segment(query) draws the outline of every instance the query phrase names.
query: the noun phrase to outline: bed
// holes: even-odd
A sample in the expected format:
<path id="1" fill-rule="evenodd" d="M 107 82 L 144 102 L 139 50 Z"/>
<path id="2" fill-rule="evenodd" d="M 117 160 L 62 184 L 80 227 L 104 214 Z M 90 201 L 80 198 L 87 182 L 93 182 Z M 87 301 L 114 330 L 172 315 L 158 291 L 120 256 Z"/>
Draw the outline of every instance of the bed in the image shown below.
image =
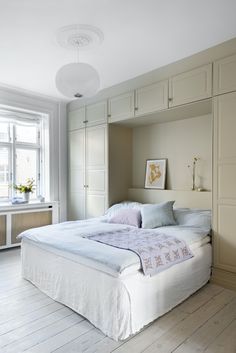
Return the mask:
<path id="1" fill-rule="evenodd" d="M 107 222 L 108 214 L 104 217 L 84 221 L 70 222 L 30 230 L 21 234 L 22 242 L 22 274 L 24 278 L 30 281 L 42 291 L 55 300 L 64 304 L 86 318 L 104 333 L 115 340 L 122 340 L 139 331 L 146 325 L 167 312 L 180 303 L 208 282 L 211 272 L 212 252 L 209 235 L 210 225 L 210 211 L 195 210 L 195 220 L 192 224 L 189 220 L 193 210 L 182 209 L 175 211 L 179 222 L 175 225 L 161 227 L 154 229 L 157 234 L 173 234 L 180 239 L 184 239 L 194 256 L 186 261 L 177 264 L 153 276 L 144 276 L 140 264 L 140 258 L 133 252 L 92 241 L 83 235 L 98 231 L 102 232 L 112 229 L 127 229 L 127 225 Z M 113 211 L 119 209 L 113 206 Z"/>

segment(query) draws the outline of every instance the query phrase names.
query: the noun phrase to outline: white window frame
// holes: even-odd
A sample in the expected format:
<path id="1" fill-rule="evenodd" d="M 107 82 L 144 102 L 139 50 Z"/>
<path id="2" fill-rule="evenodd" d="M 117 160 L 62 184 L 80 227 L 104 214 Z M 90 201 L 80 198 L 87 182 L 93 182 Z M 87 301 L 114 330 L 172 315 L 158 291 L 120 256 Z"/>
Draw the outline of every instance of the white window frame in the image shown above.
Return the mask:
<path id="1" fill-rule="evenodd" d="M 12 197 L 16 196 L 16 192 L 13 187 L 14 184 L 16 184 L 16 149 L 28 149 L 36 151 L 37 160 L 36 161 L 36 172 L 37 178 L 36 183 L 37 187 L 36 192 L 36 197 L 43 194 L 44 190 L 43 189 L 44 185 L 43 178 L 40 176 L 43 175 L 44 163 L 44 154 L 42 153 L 43 149 L 43 141 L 42 137 L 43 133 L 43 118 L 36 124 L 36 120 L 32 120 L 32 124 L 36 126 L 37 130 L 37 139 L 36 143 L 29 143 L 25 142 L 17 141 L 16 136 L 16 126 L 20 124 L 20 118 L 17 122 L 17 117 L 14 122 L 7 118 L 3 120 L 9 124 L 8 132 L 9 136 L 8 142 L 4 141 L 0 142 L 0 147 L 4 147 L 8 148 L 9 154 L 9 198 L 5 198 L 0 196 L 0 202 L 9 202 Z"/>

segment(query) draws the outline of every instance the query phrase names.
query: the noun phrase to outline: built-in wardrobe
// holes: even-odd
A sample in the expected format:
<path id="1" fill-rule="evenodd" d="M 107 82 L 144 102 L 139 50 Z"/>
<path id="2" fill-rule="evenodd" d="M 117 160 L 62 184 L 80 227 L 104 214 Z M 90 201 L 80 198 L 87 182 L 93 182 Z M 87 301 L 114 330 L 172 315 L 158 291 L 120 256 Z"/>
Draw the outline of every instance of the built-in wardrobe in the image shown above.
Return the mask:
<path id="1" fill-rule="evenodd" d="M 94 102 L 73 103 L 69 105 L 68 122 L 69 150 L 69 218 L 74 219 L 91 217 L 101 215 L 110 204 L 135 195 L 143 196 L 147 192 L 143 188 L 135 189 L 133 184 L 132 169 L 133 148 L 132 133 L 134 127 L 151 124 L 181 120 L 199 116 L 212 116 L 212 130 L 209 138 L 212 143 L 213 158 L 212 169 L 212 188 L 207 191 L 204 197 L 212 197 L 213 221 L 213 247 L 214 251 L 213 280 L 217 283 L 236 289 L 236 137 L 236 39 L 179 62 L 158 70 L 148 77 L 149 83 L 143 78 L 134 82 L 125 83 L 123 93 L 119 85 L 117 90 L 118 94 L 114 94 L 114 89 L 106 90 L 106 95 Z"/>

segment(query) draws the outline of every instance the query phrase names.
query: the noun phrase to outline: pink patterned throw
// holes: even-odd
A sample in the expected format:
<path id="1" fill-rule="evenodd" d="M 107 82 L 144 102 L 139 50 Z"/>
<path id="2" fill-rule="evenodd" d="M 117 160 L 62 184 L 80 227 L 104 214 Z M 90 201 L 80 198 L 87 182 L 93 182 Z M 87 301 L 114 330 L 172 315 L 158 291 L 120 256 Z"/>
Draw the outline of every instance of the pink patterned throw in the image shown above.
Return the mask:
<path id="1" fill-rule="evenodd" d="M 133 229 L 124 229 L 117 231 L 112 231 L 89 236 L 88 239 L 103 243 L 115 247 L 129 250 L 134 252 L 139 256 L 144 274 L 147 275 L 154 275 L 176 264 L 184 261 L 194 256 L 193 255 L 186 243 L 178 238 L 163 234 L 157 234 L 151 230 Z"/>

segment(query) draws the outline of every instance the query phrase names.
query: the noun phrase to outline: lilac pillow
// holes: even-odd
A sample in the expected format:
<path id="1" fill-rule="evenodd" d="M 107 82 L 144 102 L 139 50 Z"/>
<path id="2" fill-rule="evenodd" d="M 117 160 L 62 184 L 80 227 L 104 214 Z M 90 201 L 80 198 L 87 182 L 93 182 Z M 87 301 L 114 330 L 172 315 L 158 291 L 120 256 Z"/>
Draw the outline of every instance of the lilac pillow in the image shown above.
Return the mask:
<path id="1" fill-rule="evenodd" d="M 126 208 L 127 209 L 122 209 L 109 219 L 109 223 L 125 224 L 139 228 L 141 227 L 141 213 L 140 211 L 136 209 L 132 209 Z"/>

